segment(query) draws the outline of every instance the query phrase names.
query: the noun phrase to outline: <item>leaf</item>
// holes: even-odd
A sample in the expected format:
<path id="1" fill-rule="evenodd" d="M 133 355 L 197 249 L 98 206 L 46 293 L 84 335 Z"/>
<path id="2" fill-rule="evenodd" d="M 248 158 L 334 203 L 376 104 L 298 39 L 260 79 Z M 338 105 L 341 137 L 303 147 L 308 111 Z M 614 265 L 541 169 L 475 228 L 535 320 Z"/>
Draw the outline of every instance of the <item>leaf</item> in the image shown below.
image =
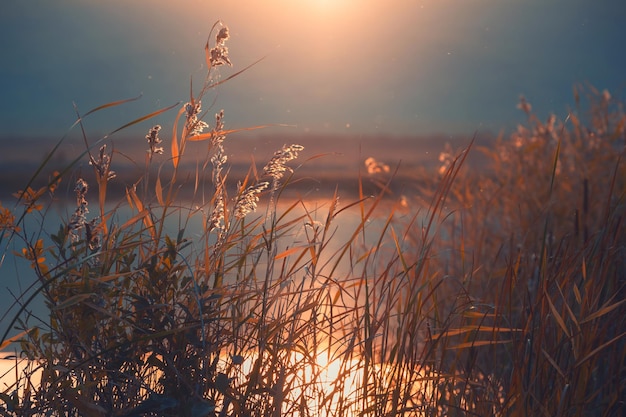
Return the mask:
<path id="1" fill-rule="evenodd" d="M 53 310 L 61 310 L 70 307 L 79 303 L 91 297 L 95 293 L 84 293 L 82 294 L 78 294 L 71 297 L 67 299 L 63 302 L 57 305 L 52 307 Z"/>
<path id="2" fill-rule="evenodd" d="M 4 340 L 0 345 L 0 351 L 4 350 L 7 346 L 14 342 L 18 340 L 27 333 L 27 331 L 23 331 L 23 332 Z"/>
<path id="3" fill-rule="evenodd" d="M 461 314 L 465 317 L 470 318 L 483 319 L 489 317 L 495 317 L 496 315 L 495 313 L 491 313 L 475 311 L 465 311 Z"/>
<path id="4" fill-rule="evenodd" d="M 309 248 L 309 250 L 311 258 L 311 263 L 313 266 L 317 266 L 318 260 L 317 253 L 316 253 L 314 245 L 310 245 Z"/>
<path id="5" fill-rule="evenodd" d="M 185 109 L 183 106 L 179 111 L 174 121 L 172 132 L 172 143 L 171 147 L 172 157 L 172 162 L 175 168 L 177 168 L 179 162 L 180 154 L 177 137 L 178 123 Z"/>
<path id="6" fill-rule="evenodd" d="M 305 312 L 313 309 L 317 307 L 318 306 L 317 302 L 313 301 L 310 302 L 299 307 L 293 312 L 293 317 L 301 315 Z"/>
<path id="7" fill-rule="evenodd" d="M 155 194 L 159 205 L 164 206 L 163 193 L 162 185 L 161 183 L 160 176 L 157 176 L 156 180 L 155 189 Z"/>
<path id="8" fill-rule="evenodd" d="M 591 314 L 579 323 L 582 323 L 580 324 L 586 323 L 607 314 L 612 311 L 626 302 L 626 299 L 624 299 L 611 305 L 606 306 L 595 312 Z"/>
<path id="9" fill-rule="evenodd" d="M 266 58 L 264 57 L 263 57 L 245 67 L 241 70 L 237 72 L 236 72 L 228 77 L 221 80 L 208 85 L 203 89 L 206 90 L 211 89 L 216 87 L 227 82 L 232 79 L 238 76 L 252 67 L 260 62 Z"/>
<path id="10" fill-rule="evenodd" d="M 150 233 L 153 239 L 155 239 L 155 230 L 154 223 L 151 218 L 149 209 L 144 209 L 144 205 L 137 195 L 134 188 L 127 188 L 127 196 L 129 197 L 129 201 L 132 201 L 137 208 L 140 213 L 138 214 L 143 220 L 144 224 L 146 228 Z M 127 225 L 130 221 L 130 220 L 126 222 Z M 134 216 L 132 220 L 138 216 Z"/>
<path id="11" fill-rule="evenodd" d="M 117 279 L 121 277 L 127 276 L 133 274 L 132 273 L 125 273 L 116 273 L 109 275 L 99 276 L 96 278 L 92 278 L 93 280 L 97 282 L 104 283 L 112 281 Z"/>
<path id="12" fill-rule="evenodd" d="M 274 259 L 277 260 L 287 257 L 295 253 L 300 252 L 304 250 L 306 250 L 311 247 L 311 245 L 307 245 L 305 246 L 299 246 L 288 249 L 276 255 Z"/>
<path id="13" fill-rule="evenodd" d="M 205 59 L 207 67 L 209 70 L 212 66 L 211 62 L 210 49 L 209 41 L 210 37 L 218 24 L 220 24 L 220 23 L 219 19 L 218 21 L 214 23 L 209 33 L 209 39 L 207 39 L 207 41 L 205 45 Z"/>
<path id="14" fill-rule="evenodd" d="M 468 348 L 484 346 L 511 343 L 513 340 L 482 340 L 480 341 L 466 342 L 453 346 L 448 347 L 445 349 L 450 350 Z"/>
<path id="15" fill-rule="evenodd" d="M 575 298 L 578 304 L 581 305 L 582 303 L 582 298 L 579 290 L 577 285 L 575 283 L 573 286 L 573 290 Z"/>
<path id="16" fill-rule="evenodd" d="M 146 209 L 146 210 L 143 211 L 144 216 L 143 217 L 144 224 L 151 235 L 152 239 L 155 240 L 156 238 L 156 234 L 155 227 L 154 223 L 150 214 L 150 211 Z"/>
<path id="17" fill-rule="evenodd" d="M 451 329 L 445 332 L 434 335 L 432 337 L 438 337 L 442 336 L 449 337 L 474 331 L 494 333 L 515 332 L 521 332 L 523 329 L 514 328 L 498 327 L 494 327 L 475 325 L 468 325 L 463 327 L 455 329 Z"/>
<path id="18" fill-rule="evenodd" d="M 569 331 L 567 328 L 563 319 L 556 309 L 556 308 L 552 302 L 550 296 L 549 296 L 546 291 L 546 298 L 548 302 L 548 304 L 553 315 L 559 326 L 563 331 L 567 338 L 571 338 Z"/>
<path id="19" fill-rule="evenodd" d="M 567 302 L 565 302 L 564 305 L 565 312 L 569 315 L 571 321 L 576 327 L 580 332 L 580 324 L 576 318 L 576 317 L 574 313 Z M 565 296 L 564 296 L 560 286 L 557 285 L 557 289 L 563 300 L 565 300 Z M 574 286 L 575 288 L 575 283 Z"/>
<path id="20" fill-rule="evenodd" d="M 133 98 L 120 100 L 107 103 L 90 110 L 82 116 L 83 118 L 91 114 L 103 109 L 116 106 L 130 102 L 138 100 L 143 96 L 141 95 L 138 96 Z"/>
<path id="21" fill-rule="evenodd" d="M 160 114 L 170 110 L 180 104 L 180 101 L 174 104 L 156 111 L 127 123 L 111 132 L 105 136 L 105 138 L 110 136 L 121 130 L 146 120 L 154 117 Z"/>
<path id="22" fill-rule="evenodd" d="M 341 290 L 337 290 L 334 296 L 332 301 L 332 305 L 336 305 L 341 295 Z"/>
<path id="23" fill-rule="evenodd" d="M 270 127 L 281 126 L 285 127 L 290 125 L 280 124 L 267 124 L 265 125 L 261 125 L 243 128 L 234 129 L 211 132 L 191 136 L 186 140 L 194 142 L 203 141 L 211 139 L 217 136 L 223 136 L 228 135 L 234 133 L 245 131 L 250 131 Z"/>
<path id="24" fill-rule="evenodd" d="M 129 228 L 131 226 L 138 221 L 143 219 L 146 215 L 147 209 L 141 211 L 130 219 L 125 222 L 121 227 L 121 230 L 125 230 Z"/>
<path id="25" fill-rule="evenodd" d="M 137 195 L 135 189 L 131 187 L 127 188 L 127 196 L 129 200 L 129 204 L 132 208 L 133 204 L 137 209 L 139 212 L 143 211 L 143 204 Z"/>
<path id="26" fill-rule="evenodd" d="M 564 380 L 565 379 L 567 378 L 565 374 L 561 369 L 554 359 L 552 358 L 546 350 L 542 348 L 541 351 L 548 361 L 554 368 Z"/>
<path id="27" fill-rule="evenodd" d="M 626 337 L 626 332 L 624 332 L 600 346 L 595 349 L 588 354 L 576 363 L 575 365 L 576 369 L 578 367 L 587 360 L 605 348 L 622 338 Z"/>

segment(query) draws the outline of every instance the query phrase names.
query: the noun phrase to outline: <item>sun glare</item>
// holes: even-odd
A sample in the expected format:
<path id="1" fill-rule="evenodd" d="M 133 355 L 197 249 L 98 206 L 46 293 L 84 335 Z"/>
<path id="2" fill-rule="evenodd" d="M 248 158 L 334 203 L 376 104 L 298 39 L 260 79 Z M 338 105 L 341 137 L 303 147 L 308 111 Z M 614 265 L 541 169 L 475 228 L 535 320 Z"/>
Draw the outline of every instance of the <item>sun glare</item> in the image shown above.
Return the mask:
<path id="1" fill-rule="evenodd" d="M 313 0 L 306 2 L 301 2 L 301 6 L 305 8 L 313 8 L 330 12 L 344 9 L 356 7 L 357 2 L 353 0 Z"/>

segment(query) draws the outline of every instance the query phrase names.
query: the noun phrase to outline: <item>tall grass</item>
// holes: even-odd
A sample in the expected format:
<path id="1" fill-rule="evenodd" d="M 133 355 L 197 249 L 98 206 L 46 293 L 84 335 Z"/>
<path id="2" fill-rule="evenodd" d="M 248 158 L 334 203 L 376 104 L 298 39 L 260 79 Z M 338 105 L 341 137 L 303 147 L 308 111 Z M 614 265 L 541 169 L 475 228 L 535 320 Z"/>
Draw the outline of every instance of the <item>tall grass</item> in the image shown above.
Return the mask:
<path id="1" fill-rule="evenodd" d="M 2 247 L 21 246 L 22 252 L 2 254 L 26 258 L 32 267 L 33 288 L 16 299 L 11 315 L 4 314 L 2 346 L 18 343 L 17 361 L 27 359 L 12 385 L 2 387 L 0 406 L 4 415 L 159 416 L 269 416 L 288 415 L 373 416 L 496 415 L 605 416 L 623 414 L 626 394 L 625 212 L 624 115 L 619 102 L 590 88 L 566 120 L 542 122 L 522 99 L 529 122 L 510 138 L 501 138 L 489 149 L 468 148 L 442 155 L 442 170 L 432 173 L 430 186 L 408 190 L 402 204 L 389 196 L 394 175 L 388 167 L 369 158 L 359 183 L 360 198 L 340 205 L 339 194 L 320 205 L 301 199 L 282 202 L 281 194 L 298 179 L 296 161 L 305 150 L 297 144 L 283 146 L 263 167 L 252 166 L 244 177 L 230 179 L 224 111 L 219 111 L 209 125 L 201 105 L 205 95 L 240 72 L 219 80 L 217 67 L 229 65 L 226 28 L 216 23 L 205 48 L 208 73 L 203 85 L 175 115 L 170 137 L 162 140 L 160 125 L 148 129 L 144 174 L 126 189 L 125 199 L 112 203 L 106 186 L 116 179 L 106 137 L 92 144 L 84 130 L 85 152 L 75 162 L 45 180 L 46 162 L 18 194 L 15 207 L 1 207 Z M 75 209 L 56 230 L 32 231 L 27 220 L 45 218 L 62 182 L 74 177 Z M 208 150 L 195 160 L 197 169 L 191 176 L 181 170 L 190 142 L 203 142 Z M 493 165 L 481 171 L 469 171 L 465 162 L 472 151 L 487 153 Z M 90 178 L 75 178 L 79 160 L 88 159 L 94 171 Z M 49 314 L 41 317 L 31 308 L 35 293 L 44 298 Z M 363 190 L 370 179 L 381 188 L 376 196 L 365 195 Z M 124 128 L 165 112 L 167 108 L 125 124 Z M 88 209 L 97 194 L 95 214 Z M 94 110 L 125 104 L 117 101 Z"/>

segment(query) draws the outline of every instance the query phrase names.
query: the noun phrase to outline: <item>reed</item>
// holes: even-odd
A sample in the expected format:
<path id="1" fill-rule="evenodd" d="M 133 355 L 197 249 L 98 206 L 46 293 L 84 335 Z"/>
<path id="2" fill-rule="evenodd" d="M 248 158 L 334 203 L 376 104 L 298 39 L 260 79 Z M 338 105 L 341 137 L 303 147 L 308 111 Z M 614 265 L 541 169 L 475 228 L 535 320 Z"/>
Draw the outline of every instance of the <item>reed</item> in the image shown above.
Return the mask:
<path id="1" fill-rule="evenodd" d="M 11 257 L 23 258 L 32 266 L 32 280 L 3 317 L 2 349 L 17 345 L 15 382 L 0 389 L 2 415 L 135 416 L 415 416 L 494 415 L 607 416 L 623 414 L 626 395 L 626 304 L 624 300 L 626 267 L 624 133 L 625 116 L 618 101 L 591 88 L 575 90 L 578 106 L 563 122 L 552 116 L 543 123 L 523 98 L 520 105 L 529 121 L 509 138 L 501 137 L 492 147 L 475 149 L 474 140 L 457 152 L 449 148 L 440 158 L 442 166 L 400 197 L 391 194 L 394 170 L 370 157 L 365 161 L 356 200 L 341 204 L 338 193 L 322 204 L 301 198 L 283 202 L 282 193 L 298 181 L 297 159 L 307 151 L 297 144 L 285 145 L 261 168 L 253 164 L 243 178 L 230 178 L 227 151 L 229 131 L 222 110 L 209 123 L 202 105 L 205 96 L 243 71 L 218 79 L 219 68 L 232 65 L 227 50 L 228 28 L 217 22 L 205 46 L 206 79 L 187 103 L 174 105 L 129 122 L 113 133 L 178 107 L 168 138 L 157 124 L 148 130 L 143 172 L 121 201 L 111 201 L 107 186 L 116 179 L 109 135 L 92 143 L 81 122 L 90 115 L 127 102 L 106 104 L 78 117 L 75 127 L 82 132 L 86 150 L 64 169 L 47 175 L 47 164 L 64 143 L 62 138 L 16 197 L 15 206 L 0 206 L 0 239 L 3 268 Z M 56 230 L 31 229 L 50 214 L 61 183 L 72 179 L 74 210 Z M 492 163 L 486 170 L 471 171 L 465 162 L 472 152 L 483 152 Z M 75 178 L 80 160 L 89 160 L 93 175 Z M 32 305 L 38 296 L 45 300 L 47 315 L 37 314 Z M 199 142 L 207 146 L 201 157 L 186 151 Z M 195 160 L 196 171 L 190 176 L 182 167 L 185 160 Z M 363 190 L 371 180 L 381 192 L 367 196 Z M 304 163 L 314 164 L 319 155 L 309 155 Z"/>

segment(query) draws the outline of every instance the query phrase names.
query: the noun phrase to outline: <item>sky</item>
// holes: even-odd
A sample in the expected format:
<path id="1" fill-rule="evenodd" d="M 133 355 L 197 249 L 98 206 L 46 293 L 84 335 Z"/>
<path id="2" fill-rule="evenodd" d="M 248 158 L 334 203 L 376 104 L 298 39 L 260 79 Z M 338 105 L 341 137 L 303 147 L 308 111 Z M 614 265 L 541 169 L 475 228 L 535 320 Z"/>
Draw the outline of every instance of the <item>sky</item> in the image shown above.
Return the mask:
<path id="1" fill-rule="evenodd" d="M 626 84 L 626 57 L 622 45 L 626 35 L 626 2 L 619 0 L 182 0 L 176 2 L 160 0 L 20 0 L 0 3 L 0 140 L 6 143 L 16 137 L 49 137 L 56 140 L 65 134 L 76 118 L 74 103 L 81 114 L 103 103 L 142 95 L 138 101 L 99 112 L 84 120 L 89 134 L 102 135 L 157 109 L 189 100 L 190 84 L 197 91 L 206 71 L 203 48 L 213 23 L 219 19 L 230 28 L 229 50 L 233 67 L 219 69 L 222 79 L 263 57 L 259 63 L 210 93 L 203 102 L 209 116 L 224 108 L 228 129 L 268 124 L 288 124 L 291 132 L 370 135 L 419 135 L 511 130 L 525 118 L 516 105 L 523 94 L 541 117 L 554 113 L 563 118 L 573 105 L 572 87 L 583 82 L 621 98 Z M 145 133 L 154 122 L 171 129 L 175 109 L 125 131 Z"/>

